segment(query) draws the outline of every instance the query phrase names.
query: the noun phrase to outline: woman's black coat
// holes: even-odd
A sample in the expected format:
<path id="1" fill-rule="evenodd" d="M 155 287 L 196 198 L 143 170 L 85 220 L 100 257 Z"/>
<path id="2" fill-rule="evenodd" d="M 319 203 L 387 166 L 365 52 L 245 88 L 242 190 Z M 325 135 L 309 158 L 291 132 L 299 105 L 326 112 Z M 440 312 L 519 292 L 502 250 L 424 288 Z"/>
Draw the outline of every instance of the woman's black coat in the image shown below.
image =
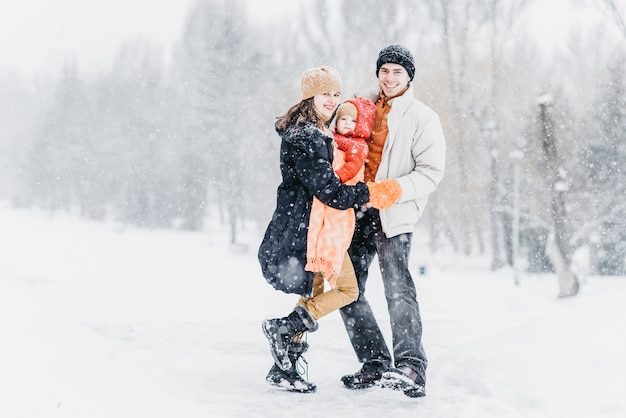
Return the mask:
<path id="1" fill-rule="evenodd" d="M 273 287 L 286 293 L 294 293 L 302 295 L 310 295 L 312 290 L 313 273 L 305 270 L 309 219 L 314 195 L 326 205 L 342 210 L 359 207 L 369 201 L 369 192 L 367 186 L 361 182 L 354 186 L 343 185 L 335 174 L 332 167 L 333 150 L 332 137 L 313 125 L 309 124 L 277 131 L 281 137 L 280 166 L 282 181 L 278 188 L 276 209 L 268 226 L 258 252 L 258 257 L 264 277 Z"/>

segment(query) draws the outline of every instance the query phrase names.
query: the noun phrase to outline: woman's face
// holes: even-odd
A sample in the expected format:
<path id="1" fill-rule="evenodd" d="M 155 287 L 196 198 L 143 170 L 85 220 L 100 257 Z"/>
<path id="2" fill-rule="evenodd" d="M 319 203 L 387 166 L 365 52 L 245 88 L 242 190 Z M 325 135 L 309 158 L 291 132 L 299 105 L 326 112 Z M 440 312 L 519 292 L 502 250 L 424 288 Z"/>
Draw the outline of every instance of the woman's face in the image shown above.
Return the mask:
<path id="1" fill-rule="evenodd" d="M 327 121 L 328 121 L 337 107 L 339 103 L 341 95 L 341 92 L 337 91 L 328 91 L 314 96 L 314 106 L 317 112 Z"/>

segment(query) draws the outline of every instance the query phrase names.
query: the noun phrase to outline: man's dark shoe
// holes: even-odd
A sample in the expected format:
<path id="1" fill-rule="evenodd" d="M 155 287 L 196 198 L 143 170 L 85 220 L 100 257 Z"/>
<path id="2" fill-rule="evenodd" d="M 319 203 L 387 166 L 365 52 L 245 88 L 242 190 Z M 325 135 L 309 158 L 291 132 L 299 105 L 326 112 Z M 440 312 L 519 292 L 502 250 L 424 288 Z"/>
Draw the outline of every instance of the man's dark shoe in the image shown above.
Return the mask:
<path id="1" fill-rule="evenodd" d="M 414 398 L 424 397 L 426 395 L 424 386 L 417 385 L 420 387 L 418 387 L 404 391 L 404 394 L 409 397 Z"/>
<path id="2" fill-rule="evenodd" d="M 343 376 L 341 380 L 346 388 L 351 389 L 365 389 L 376 385 L 380 382 L 384 369 L 383 365 L 379 363 L 365 363 L 361 369 L 355 373 Z"/>
<path id="3" fill-rule="evenodd" d="M 394 390 L 403 391 L 406 396 L 414 398 L 425 396 L 425 389 L 424 385 L 416 382 L 419 376 L 416 371 L 406 366 L 398 368 L 392 368 L 382 374 L 381 383 L 381 387 L 385 388 L 389 388 Z"/>

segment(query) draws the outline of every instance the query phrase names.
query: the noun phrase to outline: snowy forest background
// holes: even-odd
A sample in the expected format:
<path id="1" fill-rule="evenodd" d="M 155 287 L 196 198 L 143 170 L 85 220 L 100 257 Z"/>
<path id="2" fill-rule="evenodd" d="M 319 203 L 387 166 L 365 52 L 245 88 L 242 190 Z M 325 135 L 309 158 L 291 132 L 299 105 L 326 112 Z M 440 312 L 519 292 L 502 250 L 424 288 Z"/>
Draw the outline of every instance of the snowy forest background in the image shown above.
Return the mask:
<path id="1" fill-rule="evenodd" d="M 258 20 L 247 12 L 246 0 L 200 0 L 190 10 L 171 63 L 164 64 L 159 46 L 147 40 L 130 40 L 121 46 L 111 69 L 88 77 L 71 61 L 47 79 L 29 80 L 0 73 L 0 198 L 15 206 L 70 213 L 90 220 L 115 220 L 131 226 L 207 231 L 207 218 L 214 215 L 230 228 L 230 242 L 236 246 L 247 228 L 263 229 L 270 217 L 279 180 L 278 161 L 279 140 L 273 128 L 274 119 L 299 100 L 299 77 L 306 68 L 329 64 L 339 69 L 344 81 L 344 99 L 375 83 L 375 61 L 379 50 L 390 43 L 402 43 L 414 53 L 417 65 L 415 82 L 416 96 L 440 114 L 448 142 L 447 174 L 421 221 L 431 252 L 450 251 L 465 255 L 490 254 L 493 270 L 510 263 L 531 272 L 570 270 L 576 254 L 585 254 L 590 275 L 626 275 L 626 266 L 626 143 L 626 4 L 619 0 L 572 1 L 598 11 L 595 19 L 575 27 L 563 48 L 548 48 L 526 32 L 532 0 L 397 0 L 383 5 L 377 0 L 298 1 L 289 16 Z"/>

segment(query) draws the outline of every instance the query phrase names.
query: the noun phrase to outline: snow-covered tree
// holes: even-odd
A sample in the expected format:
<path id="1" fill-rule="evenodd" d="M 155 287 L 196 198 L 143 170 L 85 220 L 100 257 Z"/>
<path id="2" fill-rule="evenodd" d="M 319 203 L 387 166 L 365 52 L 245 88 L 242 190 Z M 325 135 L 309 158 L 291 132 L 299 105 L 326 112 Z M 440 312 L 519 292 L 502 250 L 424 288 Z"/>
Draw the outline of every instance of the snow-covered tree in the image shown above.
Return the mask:
<path id="1" fill-rule="evenodd" d="M 89 103 L 86 96 L 84 83 L 80 78 L 75 65 L 69 64 L 64 67 L 62 77 L 56 87 L 51 106 L 46 115 L 40 130 L 31 145 L 28 160 L 24 161 L 23 169 L 28 171 L 28 181 L 26 187 L 34 191 L 34 204 L 52 211 L 59 210 L 69 211 L 79 200 L 85 186 L 84 182 L 85 162 L 81 152 L 83 142 L 88 135 L 91 121 L 88 116 Z"/>
<path id="2" fill-rule="evenodd" d="M 626 202 L 626 174 L 622 168 L 626 155 L 626 146 L 624 142 L 626 138 L 626 55 L 618 50 L 609 66 L 607 80 L 601 83 L 596 110 L 591 116 L 598 118 L 597 131 L 593 132 L 587 146 L 582 152 L 583 168 L 582 173 L 587 187 L 589 199 L 588 209 L 590 213 L 587 235 L 592 251 L 591 269 L 594 274 L 621 275 L 626 274 Z"/>

